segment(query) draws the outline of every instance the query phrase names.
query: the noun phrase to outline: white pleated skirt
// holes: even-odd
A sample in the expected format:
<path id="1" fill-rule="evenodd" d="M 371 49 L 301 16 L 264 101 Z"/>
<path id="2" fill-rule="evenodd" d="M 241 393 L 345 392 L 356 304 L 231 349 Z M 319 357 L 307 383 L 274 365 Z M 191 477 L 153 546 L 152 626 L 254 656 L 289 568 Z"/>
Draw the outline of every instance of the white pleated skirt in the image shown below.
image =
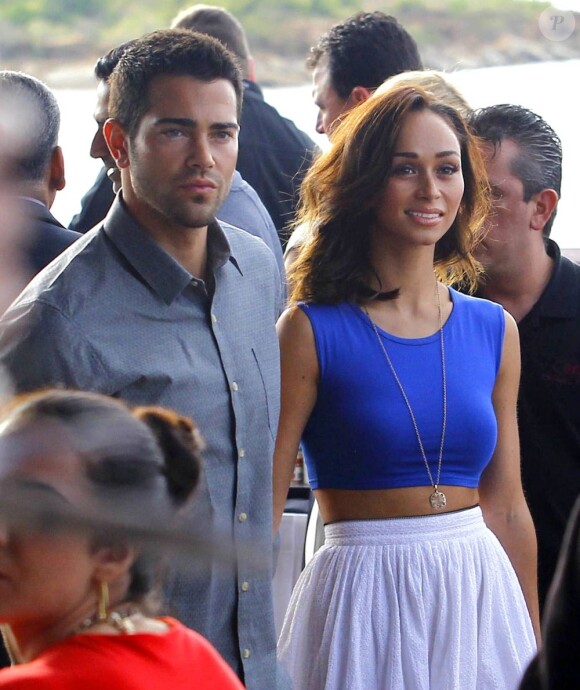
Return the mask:
<path id="1" fill-rule="evenodd" d="M 479 506 L 461 511 L 420 517 L 338 522 L 325 526 L 326 542 L 303 571 L 294 589 L 279 640 L 278 655 L 293 680 L 293 690 L 515 690 L 536 648 L 531 622 L 519 582 L 507 555 L 493 533 L 486 527 Z"/>

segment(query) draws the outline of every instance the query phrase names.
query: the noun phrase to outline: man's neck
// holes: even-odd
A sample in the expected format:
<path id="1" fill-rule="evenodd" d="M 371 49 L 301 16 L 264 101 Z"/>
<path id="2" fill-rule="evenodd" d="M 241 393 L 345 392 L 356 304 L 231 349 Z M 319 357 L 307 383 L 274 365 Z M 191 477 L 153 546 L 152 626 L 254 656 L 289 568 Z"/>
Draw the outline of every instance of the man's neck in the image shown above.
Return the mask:
<path id="1" fill-rule="evenodd" d="M 208 227 L 191 229 L 191 232 L 181 234 L 173 236 L 150 234 L 162 247 L 171 256 L 192 275 L 202 280 L 206 280 L 207 266 L 207 258 L 208 254 L 207 249 Z"/>
<path id="2" fill-rule="evenodd" d="M 147 234 L 154 240 L 185 269 L 194 276 L 202 280 L 206 279 L 207 265 L 207 256 L 208 226 L 194 228 L 174 225 L 172 229 L 167 219 L 155 213 L 150 209 L 146 209 L 146 213 L 141 213 L 141 207 L 132 207 L 122 198 L 122 202 L 129 213 L 142 229 Z"/>
<path id="3" fill-rule="evenodd" d="M 542 246 L 542 251 L 533 252 L 510 271 L 498 275 L 490 271 L 487 277 L 483 279 L 478 293 L 483 297 L 499 303 L 519 322 L 528 314 L 541 297 L 551 277 L 554 267 L 554 262 Z"/>

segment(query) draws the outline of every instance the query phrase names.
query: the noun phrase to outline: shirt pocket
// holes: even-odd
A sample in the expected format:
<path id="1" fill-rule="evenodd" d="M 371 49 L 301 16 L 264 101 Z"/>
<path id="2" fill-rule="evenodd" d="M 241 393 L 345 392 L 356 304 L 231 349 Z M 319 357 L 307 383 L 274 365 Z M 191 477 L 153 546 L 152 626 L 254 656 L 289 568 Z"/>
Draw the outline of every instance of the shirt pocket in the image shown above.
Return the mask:
<path id="1" fill-rule="evenodd" d="M 262 356 L 253 346 L 252 353 L 259 375 L 264 396 L 267 412 L 268 428 L 272 441 L 274 441 L 277 431 L 280 400 L 280 381 L 279 358 L 274 359 Z"/>

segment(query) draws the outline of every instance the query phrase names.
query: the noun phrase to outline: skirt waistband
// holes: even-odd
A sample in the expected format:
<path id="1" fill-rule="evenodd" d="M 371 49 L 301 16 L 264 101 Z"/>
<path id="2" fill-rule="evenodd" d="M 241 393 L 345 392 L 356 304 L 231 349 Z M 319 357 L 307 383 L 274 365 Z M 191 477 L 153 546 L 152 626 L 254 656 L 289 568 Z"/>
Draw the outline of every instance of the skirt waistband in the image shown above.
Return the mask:
<path id="1" fill-rule="evenodd" d="M 325 545 L 380 545 L 399 544 L 409 542 L 416 543 L 430 541 L 437 541 L 471 536 L 487 531 L 480 506 L 476 506 L 464 510 L 430 515 L 370 520 L 350 520 L 331 523 L 325 526 Z"/>

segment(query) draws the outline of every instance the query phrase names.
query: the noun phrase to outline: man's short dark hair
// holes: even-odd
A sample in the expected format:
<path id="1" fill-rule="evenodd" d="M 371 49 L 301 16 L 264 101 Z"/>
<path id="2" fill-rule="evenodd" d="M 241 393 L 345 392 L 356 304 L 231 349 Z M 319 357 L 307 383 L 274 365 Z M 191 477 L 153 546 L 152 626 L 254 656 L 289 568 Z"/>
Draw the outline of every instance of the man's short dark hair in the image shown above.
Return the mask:
<path id="1" fill-rule="evenodd" d="M 122 56 L 135 42 L 138 39 L 133 39 L 122 44 L 112 49 L 105 55 L 99 58 L 94 68 L 94 72 L 95 76 L 98 80 L 107 82 Z"/>
<path id="2" fill-rule="evenodd" d="M 149 86 L 155 78 L 163 76 L 188 76 L 206 82 L 222 79 L 229 81 L 235 90 L 238 116 L 240 116 L 242 100 L 242 83 L 240 70 L 233 56 L 218 40 L 206 35 L 186 30 L 170 29 L 153 32 L 137 39 L 123 52 L 109 80 L 111 86 L 109 109 L 110 116 L 118 120 L 131 138 L 135 135 L 141 120 L 148 108 Z"/>
<path id="3" fill-rule="evenodd" d="M 43 179 L 50 164 L 54 150 L 58 145 L 58 136 L 60 124 L 60 111 L 55 95 L 44 83 L 32 76 L 16 71 L 5 70 L 0 72 L 0 100 L 14 100 L 15 109 L 21 109 L 22 117 L 20 121 L 27 131 L 23 135 L 24 147 L 17 155 L 14 170 L 15 174 L 20 180 L 28 182 L 38 182 Z"/>
<path id="4" fill-rule="evenodd" d="M 247 78 L 248 70 L 248 59 L 250 52 L 246 34 L 240 22 L 226 8 L 201 4 L 196 4 L 180 12 L 172 22 L 171 27 L 192 30 L 212 36 L 221 42 L 239 59 L 243 74 Z"/>
<path id="5" fill-rule="evenodd" d="M 533 111 L 518 105 L 500 104 L 475 110 L 470 116 L 469 123 L 474 133 L 497 149 L 504 140 L 512 140 L 519 148 L 519 153 L 512 162 L 512 173 L 523 183 L 524 201 L 529 201 L 533 195 L 545 189 L 554 189 L 560 196 L 562 171 L 562 147 L 560 138 L 547 122 Z M 556 213 L 556 208 L 543 230 L 544 236 L 549 236 Z"/>
<path id="6" fill-rule="evenodd" d="M 325 55 L 328 61 L 331 83 L 340 98 L 347 99 L 356 86 L 362 86 L 369 89 L 375 89 L 390 76 L 409 70 L 422 70 L 423 67 L 416 42 L 396 19 L 379 11 L 372 12 L 360 12 L 345 21 L 334 26 L 320 38 L 317 45 L 311 48 L 307 66 L 314 69 Z"/>

